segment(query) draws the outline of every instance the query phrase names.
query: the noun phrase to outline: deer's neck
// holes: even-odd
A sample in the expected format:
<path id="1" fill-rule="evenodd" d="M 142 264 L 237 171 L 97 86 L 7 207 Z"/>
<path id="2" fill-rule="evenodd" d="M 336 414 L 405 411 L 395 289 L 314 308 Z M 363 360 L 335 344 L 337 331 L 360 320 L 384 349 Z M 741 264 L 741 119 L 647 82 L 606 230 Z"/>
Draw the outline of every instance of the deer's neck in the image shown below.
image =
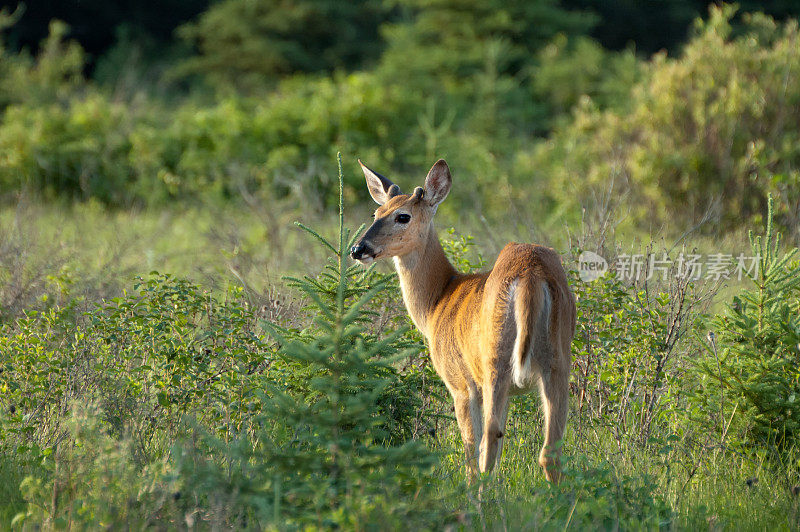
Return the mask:
<path id="1" fill-rule="evenodd" d="M 424 237 L 423 245 L 415 251 L 401 257 L 395 257 L 394 261 L 400 282 L 403 298 L 412 320 L 419 330 L 427 337 L 430 318 L 436 304 L 441 297 L 447 284 L 457 273 L 446 257 L 432 223 Z"/>

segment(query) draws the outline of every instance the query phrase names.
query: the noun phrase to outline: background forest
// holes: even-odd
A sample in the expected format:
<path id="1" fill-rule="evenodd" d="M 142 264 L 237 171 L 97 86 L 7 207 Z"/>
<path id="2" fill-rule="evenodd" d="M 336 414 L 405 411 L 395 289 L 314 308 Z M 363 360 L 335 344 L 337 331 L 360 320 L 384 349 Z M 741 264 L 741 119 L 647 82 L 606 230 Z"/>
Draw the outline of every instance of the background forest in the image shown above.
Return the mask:
<path id="1" fill-rule="evenodd" d="M 800 3 L 790 0 L 711 5 L 701 1 L 603 2 L 596 0 L 258 0 L 106 2 L 8 2 L 0 10 L 0 529 L 166 528 L 323 529 L 800 529 L 800 90 Z M 512 404 L 502 466 L 485 482 L 483 506 L 466 487 L 462 450 L 448 394 L 432 369 L 422 339 L 406 316 L 391 265 L 356 266 L 344 254 L 373 210 L 356 158 L 411 190 L 440 156 L 449 162 L 455 183 L 437 218 L 444 249 L 462 272 L 487 268 L 507 240 L 547 243 L 562 253 L 578 303 L 569 427 L 564 441 L 565 481 L 550 487 L 536 464 L 541 422 L 537 397 L 517 397 Z M 597 281 L 582 278 L 578 259 L 583 251 L 597 252 L 612 266 L 638 255 L 650 266 L 637 278 L 612 269 Z M 682 264 L 686 256 L 753 259 L 742 275 L 695 275 Z"/>

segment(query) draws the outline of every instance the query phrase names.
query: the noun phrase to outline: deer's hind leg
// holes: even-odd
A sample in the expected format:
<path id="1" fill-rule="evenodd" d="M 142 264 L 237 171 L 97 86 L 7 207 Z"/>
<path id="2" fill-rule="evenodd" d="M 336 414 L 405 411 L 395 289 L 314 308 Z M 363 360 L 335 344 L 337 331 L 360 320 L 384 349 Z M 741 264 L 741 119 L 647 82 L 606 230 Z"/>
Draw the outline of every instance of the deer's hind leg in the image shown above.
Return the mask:
<path id="1" fill-rule="evenodd" d="M 501 441 L 504 435 L 506 416 L 508 405 L 508 397 L 511 381 L 509 372 L 505 372 L 499 375 L 494 375 L 483 387 L 484 429 L 480 447 L 480 472 L 486 472 L 491 471 L 498 461 L 500 456 L 499 452 L 502 448 Z"/>
<path id="2" fill-rule="evenodd" d="M 564 357 L 556 350 L 550 363 L 540 370 L 540 390 L 544 419 L 544 443 L 539 456 L 539 463 L 544 469 L 547 480 L 555 483 L 559 482 L 561 449 L 560 444 L 563 437 L 567 419 L 569 394 L 569 350 Z"/>
<path id="3" fill-rule="evenodd" d="M 480 472 L 489 472 L 499 463 L 502 453 L 509 402 L 509 395 L 512 385 L 511 359 L 517 332 L 513 310 L 513 303 L 516 294 L 517 280 L 510 285 L 506 305 L 505 316 L 497 332 L 495 317 L 492 313 L 483 324 L 484 330 L 495 331 L 497 333 L 485 335 L 480 347 L 482 353 L 490 355 L 484 360 L 484 378 L 482 386 L 484 413 L 484 431 L 480 449 Z"/>

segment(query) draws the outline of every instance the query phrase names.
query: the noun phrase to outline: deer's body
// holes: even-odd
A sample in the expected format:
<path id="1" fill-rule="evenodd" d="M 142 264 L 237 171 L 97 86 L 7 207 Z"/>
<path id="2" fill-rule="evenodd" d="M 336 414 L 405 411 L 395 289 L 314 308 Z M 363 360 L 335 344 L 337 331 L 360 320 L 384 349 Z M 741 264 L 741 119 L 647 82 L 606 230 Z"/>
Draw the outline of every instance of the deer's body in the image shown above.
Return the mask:
<path id="1" fill-rule="evenodd" d="M 404 195 L 387 179 L 363 167 L 372 196 L 381 206 L 376 212 L 376 221 L 353 250 L 354 258 L 367 262 L 385 256 L 393 256 L 406 306 L 413 322 L 427 339 L 434 367 L 454 398 L 456 414 L 465 448 L 468 476 L 473 479 L 477 471 L 489 472 L 500 458 L 509 394 L 529 392 L 539 384 L 545 416 L 545 442 L 539 460 L 549 480 L 557 480 L 560 448 L 556 445 L 563 436 L 568 404 L 568 382 L 571 363 L 570 346 L 575 327 L 575 303 L 559 258 L 552 249 L 537 245 L 510 243 L 503 248 L 492 270 L 485 273 L 469 275 L 459 274 L 447 260 L 432 223 L 433 214 L 450 189 L 450 173 L 444 161 L 438 161 L 429 174 L 425 189 L 418 188 L 413 195 Z"/>

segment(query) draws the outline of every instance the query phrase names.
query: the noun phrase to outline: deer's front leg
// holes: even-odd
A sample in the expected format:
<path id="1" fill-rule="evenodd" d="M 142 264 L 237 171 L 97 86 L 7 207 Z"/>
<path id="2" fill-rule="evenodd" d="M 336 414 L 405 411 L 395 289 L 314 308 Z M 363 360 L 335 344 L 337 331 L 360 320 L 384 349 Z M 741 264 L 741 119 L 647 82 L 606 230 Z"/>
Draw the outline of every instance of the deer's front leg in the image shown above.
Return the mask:
<path id="1" fill-rule="evenodd" d="M 456 417 L 458 422 L 464 447 L 467 470 L 467 478 L 470 485 L 476 480 L 478 471 L 478 448 L 482 435 L 482 414 L 481 395 L 476 387 L 467 391 L 453 393 Z"/>

